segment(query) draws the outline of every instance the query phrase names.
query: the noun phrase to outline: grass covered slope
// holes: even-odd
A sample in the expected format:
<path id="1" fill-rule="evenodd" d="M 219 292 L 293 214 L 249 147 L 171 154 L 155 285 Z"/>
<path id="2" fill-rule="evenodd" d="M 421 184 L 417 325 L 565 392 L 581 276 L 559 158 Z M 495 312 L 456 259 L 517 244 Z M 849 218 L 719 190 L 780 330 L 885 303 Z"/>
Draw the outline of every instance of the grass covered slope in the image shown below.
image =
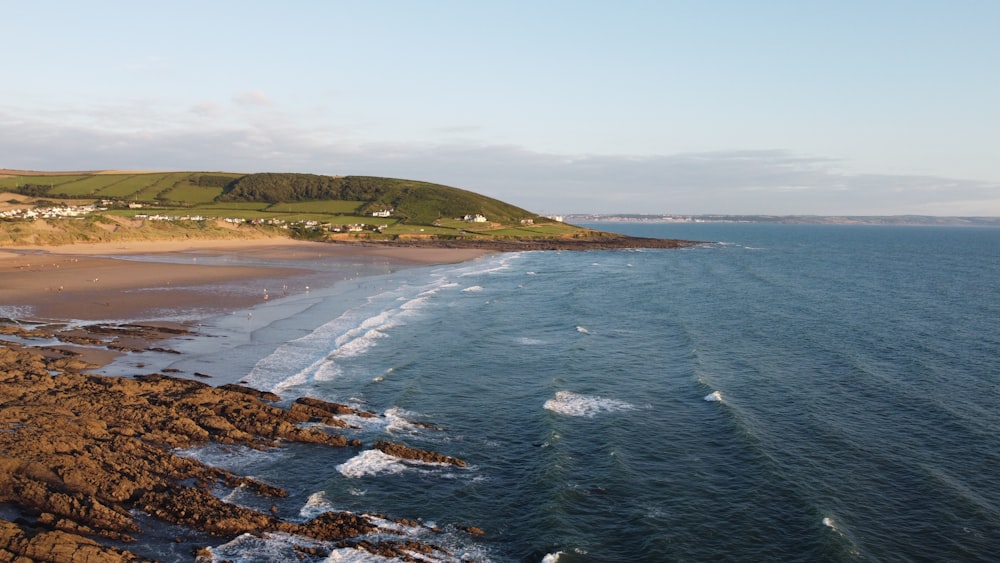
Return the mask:
<path id="1" fill-rule="evenodd" d="M 281 236 L 321 240 L 364 242 L 391 242 L 428 245 L 442 242 L 483 246 L 500 241 L 510 242 L 572 240 L 581 245 L 593 240 L 605 245 L 626 237 L 565 224 L 515 206 L 468 190 L 420 181 L 366 176 L 332 176 L 290 173 L 158 172 L 65 172 L 59 173 L 0 170 L 0 197 L 0 245 L 35 244 L 191 238 L 252 238 Z M 90 206 L 84 214 L 45 214 L 45 210 Z M 649 246 L 630 241 L 628 246 Z"/>

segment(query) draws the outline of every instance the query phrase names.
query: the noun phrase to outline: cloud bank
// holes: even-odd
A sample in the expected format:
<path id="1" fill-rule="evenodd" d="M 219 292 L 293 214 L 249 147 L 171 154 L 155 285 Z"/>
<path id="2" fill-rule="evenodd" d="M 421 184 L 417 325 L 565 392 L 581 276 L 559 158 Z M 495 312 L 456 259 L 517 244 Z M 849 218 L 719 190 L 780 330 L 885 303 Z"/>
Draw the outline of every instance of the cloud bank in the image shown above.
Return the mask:
<path id="1" fill-rule="evenodd" d="M 725 151 L 666 155 L 569 155 L 538 152 L 523 147 L 467 142 L 432 143 L 364 142 L 338 137 L 328 129 L 288 126 L 288 120 L 260 118 L 253 123 L 238 119 L 232 126 L 197 126 L 197 120 L 204 115 L 216 116 L 229 110 L 205 103 L 189 111 L 190 120 L 179 120 L 175 128 L 116 130 L 90 122 L 38 118 L 26 119 L 0 110 L 0 167 L 41 170 L 83 170 L 102 169 L 308 172 L 326 174 L 361 174 L 425 180 L 473 190 L 535 211 L 549 213 L 810 214 L 890 215 L 895 214 L 959 215 L 1000 215 L 1000 186 L 987 182 L 938 177 L 846 173 L 837 160 L 799 156 L 784 150 Z M 260 107 L 270 103 L 265 95 L 256 92 L 238 95 L 238 104 Z"/>

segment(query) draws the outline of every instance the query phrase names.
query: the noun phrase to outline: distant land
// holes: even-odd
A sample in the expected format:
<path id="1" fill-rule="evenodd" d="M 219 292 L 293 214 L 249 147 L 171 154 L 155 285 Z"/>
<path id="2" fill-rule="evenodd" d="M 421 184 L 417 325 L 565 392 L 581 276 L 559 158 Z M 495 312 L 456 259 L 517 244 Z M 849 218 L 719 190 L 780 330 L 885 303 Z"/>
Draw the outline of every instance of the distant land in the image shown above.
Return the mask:
<path id="1" fill-rule="evenodd" d="M 668 222 L 687 223 L 710 222 L 745 223 L 852 225 L 947 226 L 955 226 L 1000 227 L 1000 217 L 957 217 L 913 215 L 866 216 L 826 215 L 726 215 L 716 214 L 694 215 L 658 214 L 573 214 L 562 216 L 565 221 L 574 224 L 600 222 Z"/>

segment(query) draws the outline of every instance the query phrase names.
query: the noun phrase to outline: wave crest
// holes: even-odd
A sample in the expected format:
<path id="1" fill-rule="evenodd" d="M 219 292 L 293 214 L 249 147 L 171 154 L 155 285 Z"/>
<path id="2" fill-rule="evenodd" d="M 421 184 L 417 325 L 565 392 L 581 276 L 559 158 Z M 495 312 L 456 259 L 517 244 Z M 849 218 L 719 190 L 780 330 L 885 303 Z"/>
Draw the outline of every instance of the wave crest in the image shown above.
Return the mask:
<path id="1" fill-rule="evenodd" d="M 544 408 L 551 411 L 568 416 L 587 417 L 593 417 L 598 414 L 609 412 L 617 412 L 636 409 L 636 407 L 628 402 L 596 396 L 579 394 L 569 391 L 558 391 L 554 397 L 545 402 Z"/>

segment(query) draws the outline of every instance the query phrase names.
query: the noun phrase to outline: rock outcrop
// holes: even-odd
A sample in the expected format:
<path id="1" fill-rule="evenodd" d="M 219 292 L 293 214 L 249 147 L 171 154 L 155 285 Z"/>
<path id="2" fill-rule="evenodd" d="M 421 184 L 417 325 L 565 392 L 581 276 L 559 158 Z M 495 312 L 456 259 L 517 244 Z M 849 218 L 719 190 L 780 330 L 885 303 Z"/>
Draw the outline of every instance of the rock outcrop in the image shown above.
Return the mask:
<path id="1" fill-rule="evenodd" d="M 165 522 L 186 526 L 225 539 L 246 533 L 283 532 L 381 553 L 435 551 L 435 545 L 403 545 L 361 538 L 378 528 L 371 518 L 348 513 L 325 513 L 306 523 L 285 522 L 275 514 L 229 504 L 211 493 L 214 486 L 241 487 L 263 497 L 279 498 L 287 494 L 282 489 L 178 455 L 175 450 L 214 442 L 256 448 L 276 447 L 293 441 L 336 447 L 360 447 L 361 443 L 327 431 L 337 415 L 376 416 L 341 405 L 310 399 L 299 400 L 286 410 L 277 406 L 278 396 L 236 385 L 213 387 L 202 382 L 159 374 L 117 379 L 79 371 L 92 366 L 67 358 L 53 358 L 31 350 L 0 346 L 0 502 L 21 514 L 12 522 L 0 520 L 0 560 L 76 561 L 142 561 L 142 555 L 102 545 L 100 540 L 141 544 L 142 530 L 135 516 L 140 512 Z M 461 460 L 390 444 L 381 446 L 388 454 L 464 466 Z M 302 424 L 320 419 L 326 426 Z"/>

